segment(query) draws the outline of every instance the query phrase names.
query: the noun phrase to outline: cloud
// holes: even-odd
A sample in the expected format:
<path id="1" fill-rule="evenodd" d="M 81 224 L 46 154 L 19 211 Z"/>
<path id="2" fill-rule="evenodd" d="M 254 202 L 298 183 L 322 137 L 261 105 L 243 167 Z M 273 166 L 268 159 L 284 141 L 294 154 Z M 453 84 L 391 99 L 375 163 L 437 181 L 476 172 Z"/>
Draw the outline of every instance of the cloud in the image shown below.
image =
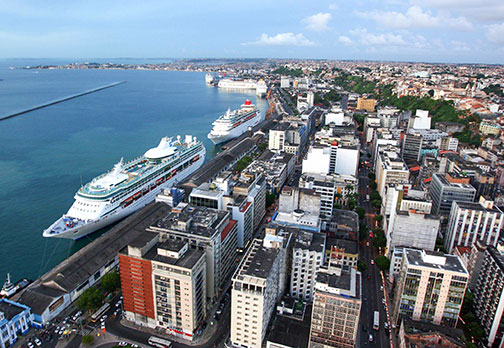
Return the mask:
<path id="1" fill-rule="evenodd" d="M 353 44 L 353 42 L 349 37 L 345 36 L 341 35 L 343 36 L 339 36 L 338 41 L 343 44 L 347 46 L 349 46 Z"/>
<path id="2" fill-rule="evenodd" d="M 338 5 L 334 3 L 330 3 L 332 4 L 329 4 L 329 10 L 336 10 L 338 9 Z"/>
<path id="3" fill-rule="evenodd" d="M 487 28 L 486 37 L 491 43 L 500 44 L 504 44 L 504 23 L 499 23 L 501 24 L 493 24 L 488 26 Z"/>
<path id="4" fill-rule="evenodd" d="M 367 29 L 359 28 L 361 29 L 355 29 L 350 31 L 350 34 L 358 38 L 360 43 L 364 45 L 373 46 L 379 46 L 383 45 L 390 46 L 401 46 L 406 44 L 402 36 L 403 35 L 388 33 L 376 34 L 368 32 Z"/>
<path id="5" fill-rule="evenodd" d="M 473 28 L 472 24 L 464 17 L 452 17 L 446 14 L 435 16 L 429 11 L 423 11 L 421 7 L 417 6 L 410 6 L 405 13 L 390 11 L 357 11 L 356 14 L 362 18 L 374 20 L 378 24 L 386 27 L 398 29 L 417 28 L 426 28 L 449 27 L 461 30 L 470 30 Z"/>
<path id="6" fill-rule="evenodd" d="M 455 51 L 462 52 L 466 52 L 470 51 L 470 47 L 464 42 L 459 41 L 455 40 L 453 40 L 450 42 L 453 50 Z"/>
<path id="7" fill-rule="evenodd" d="M 479 0 L 414 0 L 413 2 L 423 6 L 426 6 L 452 12 L 457 13 L 472 19 L 483 22 L 494 21 L 504 21 L 504 3 L 500 0 L 485 0 L 483 1 Z"/>
<path id="8" fill-rule="evenodd" d="M 316 44 L 305 37 L 302 33 L 296 34 L 290 32 L 286 33 L 280 33 L 273 36 L 270 36 L 264 33 L 257 40 L 253 42 L 243 43 L 243 45 L 251 45 L 274 46 L 315 46 Z"/>
<path id="9" fill-rule="evenodd" d="M 329 30 L 329 26 L 328 25 L 332 17 L 333 16 L 329 13 L 317 13 L 317 14 L 307 17 L 302 20 L 303 23 L 306 24 L 305 28 L 312 31 L 316 31 L 320 32 Z"/>

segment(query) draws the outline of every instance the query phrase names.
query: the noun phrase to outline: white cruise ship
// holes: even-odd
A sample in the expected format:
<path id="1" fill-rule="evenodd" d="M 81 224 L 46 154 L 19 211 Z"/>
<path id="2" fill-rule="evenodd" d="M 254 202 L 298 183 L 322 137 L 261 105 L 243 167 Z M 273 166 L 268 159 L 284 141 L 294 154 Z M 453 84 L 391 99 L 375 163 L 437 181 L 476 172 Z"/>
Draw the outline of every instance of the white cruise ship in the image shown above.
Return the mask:
<path id="1" fill-rule="evenodd" d="M 216 145 L 230 140 L 239 136 L 248 130 L 248 126 L 253 127 L 262 121 L 262 113 L 252 104 L 250 100 L 246 100 L 240 109 L 231 111 L 229 108 L 226 113 L 213 122 L 213 127 L 211 131 L 208 135 L 208 138 Z"/>
<path id="2" fill-rule="evenodd" d="M 122 160 L 114 166 L 112 170 L 94 179 L 79 189 L 75 195 L 75 200 L 69 211 L 43 232 L 43 237 L 56 237 L 76 240 L 125 217 L 143 207 L 154 200 L 156 195 L 163 189 L 183 180 L 199 168 L 204 162 L 206 151 L 203 143 L 190 135 L 186 135 L 183 141 L 179 135 L 176 140 L 169 137 L 162 138 L 158 146 L 149 150 L 142 156 L 126 163 Z"/>
<path id="3" fill-rule="evenodd" d="M 257 81 L 248 79 L 227 78 L 219 80 L 218 85 L 219 88 L 230 89 L 238 89 L 242 90 L 249 89 L 256 89 L 257 83 Z"/>

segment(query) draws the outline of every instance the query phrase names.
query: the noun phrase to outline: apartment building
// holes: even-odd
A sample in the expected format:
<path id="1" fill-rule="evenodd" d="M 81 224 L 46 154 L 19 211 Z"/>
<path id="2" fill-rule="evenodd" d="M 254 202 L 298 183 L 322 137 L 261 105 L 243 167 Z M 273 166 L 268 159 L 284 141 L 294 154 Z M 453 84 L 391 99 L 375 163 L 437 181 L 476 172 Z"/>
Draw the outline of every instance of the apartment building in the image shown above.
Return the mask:
<path id="1" fill-rule="evenodd" d="M 504 219 L 504 215 L 500 208 L 494 205 L 494 201 L 486 200 L 482 195 L 478 203 L 470 202 L 462 202 L 454 201 L 450 212 L 445 240 L 445 248 L 451 253 L 455 247 L 460 246 L 471 247 L 478 239 L 487 245 L 496 246 L 503 226 Z"/>
<path id="2" fill-rule="evenodd" d="M 377 191 L 384 198 L 385 189 L 388 184 L 408 184 L 409 172 L 408 168 L 400 156 L 398 148 L 390 145 L 379 148 L 379 153 L 377 157 L 376 169 Z"/>
<path id="3" fill-rule="evenodd" d="M 436 173 L 432 177 L 429 192 L 433 204 L 432 213 L 435 215 L 449 215 L 453 201 L 462 202 L 473 202 L 475 197 L 476 191 L 469 183 L 469 179 L 464 177 L 459 177 L 453 173 L 442 174 Z"/>
<path id="4" fill-rule="evenodd" d="M 410 249 L 403 249 L 401 268 L 397 279 L 392 309 L 392 322 L 398 324 L 400 319 L 408 319 L 452 327 L 456 327 L 459 314 L 468 282 L 468 273 L 458 256 L 429 251 Z"/>

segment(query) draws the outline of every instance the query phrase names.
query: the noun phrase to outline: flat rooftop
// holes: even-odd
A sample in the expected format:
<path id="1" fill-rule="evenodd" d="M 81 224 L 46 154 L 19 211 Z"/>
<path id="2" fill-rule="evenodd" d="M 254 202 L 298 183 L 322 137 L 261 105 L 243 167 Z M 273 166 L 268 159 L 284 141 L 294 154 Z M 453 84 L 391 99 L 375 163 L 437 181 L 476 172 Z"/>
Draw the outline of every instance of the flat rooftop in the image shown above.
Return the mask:
<path id="1" fill-rule="evenodd" d="M 467 275 L 468 273 L 458 256 L 440 253 L 440 252 L 429 251 L 410 249 L 405 249 L 406 257 L 408 264 L 412 266 L 418 266 L 448 271 L 455 272 L 463 273 Z"/>
<path id="2" fill-rule="evenodd" d="M 332 246 L 340 248 L 345 250 L 345 253 L 352 254 L 358 254 L 358 249 L 359 243 L 355 240 L 350 240 L 333 237 L 327 237 L 326 246 L 326 250 L 330 250 Z"/>
<path id="3" fill-rule="evenodd" d="M 17 315 L 21 313 L 26 309 L 22 307 L 13 303 L 5 301 L 6 300 L 0 300 L 0 312 L 4 313 L 5 318 L 10 321 L 13 318 Z"/>
<path id="4" fill-rule="evenodd" d="M 311 320 L 312 305 L 306 305 L 303 320 L 300 320 L 287 315 L 282 315 L 277 313 L 272 321 L 272 325 L 269 336 L 267 340 L 270 342 L 294 348 L 308 348 Z"/>
<path id="5" fill-rule="evenodd" d="M 237 277 L 245 275 L 258 278 L 267 279 L 276 258 L 279 250 L 275 248 L 267 248 L 262 245 L 262 240 L 254 240 L 254 244 L 249 248 L 251 248 L 247 254 L 246 259 L 243 259 L 239 271 L 238 269 Z"/>
<path id="6" fill-rule="evenodd" d="M 479 211 L 484 211 L 496 213 L 503 213 L 500 209 L 495 206 L 492 208 L 486 208 L 480 204 L 479 203 L 471 202 L 466 202 L 456 201 L 457 205 L 463 209 Z"/>
<path id="7" fill-rule="evenodd" d="M 205 253 L 203 250 L 189 248 L 180 258 L 173 258 L 158 254 L 158 248 L 163 249 L 175 251 L 181 250 L 180 249 L 181 244 L 186 244 L 181 241 L 169 240 L 164 242 L 157 244 L 146 253 L 143 258 L 149 260 L 160 262 L 182 268 L 188 269 L 192 269 Z M 175 246 L 177 243 L 180 245 Z"/>
<path id="8" fill-rule="evenodd" d="M 334 289 L 338 289 L 340 294 L 346 297 L 360 300 L 361 296 L 361 274 L 357 272 L 353 269 L 349 269 L 347 266 L 343 266 L 343 269 L 340 276 L 324 271 L 318 272 L 316 276 L 316 283 L 319 284 L 323 284 L 330 288 Z M 327 290 L 328 293 L 334 293 L 330 290 Z M 318 288 L 316 284 L 316 290 Z"/>

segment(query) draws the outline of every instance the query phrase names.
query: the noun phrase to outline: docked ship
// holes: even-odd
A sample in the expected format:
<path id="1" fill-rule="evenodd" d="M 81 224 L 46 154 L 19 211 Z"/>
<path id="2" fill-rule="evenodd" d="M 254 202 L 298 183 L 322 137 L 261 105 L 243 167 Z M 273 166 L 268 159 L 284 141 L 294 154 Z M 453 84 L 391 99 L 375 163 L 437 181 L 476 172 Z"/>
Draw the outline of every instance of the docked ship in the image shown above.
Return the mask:
<path id="1" fill-rule="evenodd" d="M 220 79 L 217 86 L 220 88 L 229 89 L 237 89 L 241 90 L 252 89 L 256 89 L 257 83 L 257 81 L 249 79 L 227 78 L 223 78 L 225 79 Z"/>
<path id="2" fill-rule="evenodd" d="M 0 298 L 9 298 L 19 292 L 27 286 L 33 281 L 30 280 L 25 278 L 15 283 L 11 283 L 10 275 L 11 274 L 7 273 L 7 279 L 5 283 L 3 285 L 0 291 Z"/>
<path id="3" fill-rule="evenodd" d="M 262 113 L 252 104 L 250 100 L 246 100 L 240 109 L 231 111 L 229 108 L 226 113 L 213 122 L 213 127 L 211 131 L 208 135 L 208 138 L 216 145 L 230 140 L 239 136 L 248 130 L 248 127 L 255 127 L 262 119 Z"/>
<path id="4" fill-rule="evenodd" d="M 215 78 L 213 74 L 209 73 L 208 72 L 205 76 L 205 78 L 206 84 L 211 85 L 213 85 L 215 82 Z"/>
<path id="5" fill-rule="evenodd" d="M 76 240 L 119 220 L 138 210 L 154 200 L 157 194 L 176 183 L 183 180 L 197 170 L 204 162 L 206 151 L 203 143 L 190 135 L 186 135 L 183 141 L 179 135 L 176 139 L 168 137 L 163 137 L 158 146 L 150 149 L 142 156 L 126 163 L 122 160 L 114 166 L 112 170 L 97 177 L 79 189 L 75 195 L 75 201 L 67 212 L 42 233 L 44 237 L 56 237 Z"/>

